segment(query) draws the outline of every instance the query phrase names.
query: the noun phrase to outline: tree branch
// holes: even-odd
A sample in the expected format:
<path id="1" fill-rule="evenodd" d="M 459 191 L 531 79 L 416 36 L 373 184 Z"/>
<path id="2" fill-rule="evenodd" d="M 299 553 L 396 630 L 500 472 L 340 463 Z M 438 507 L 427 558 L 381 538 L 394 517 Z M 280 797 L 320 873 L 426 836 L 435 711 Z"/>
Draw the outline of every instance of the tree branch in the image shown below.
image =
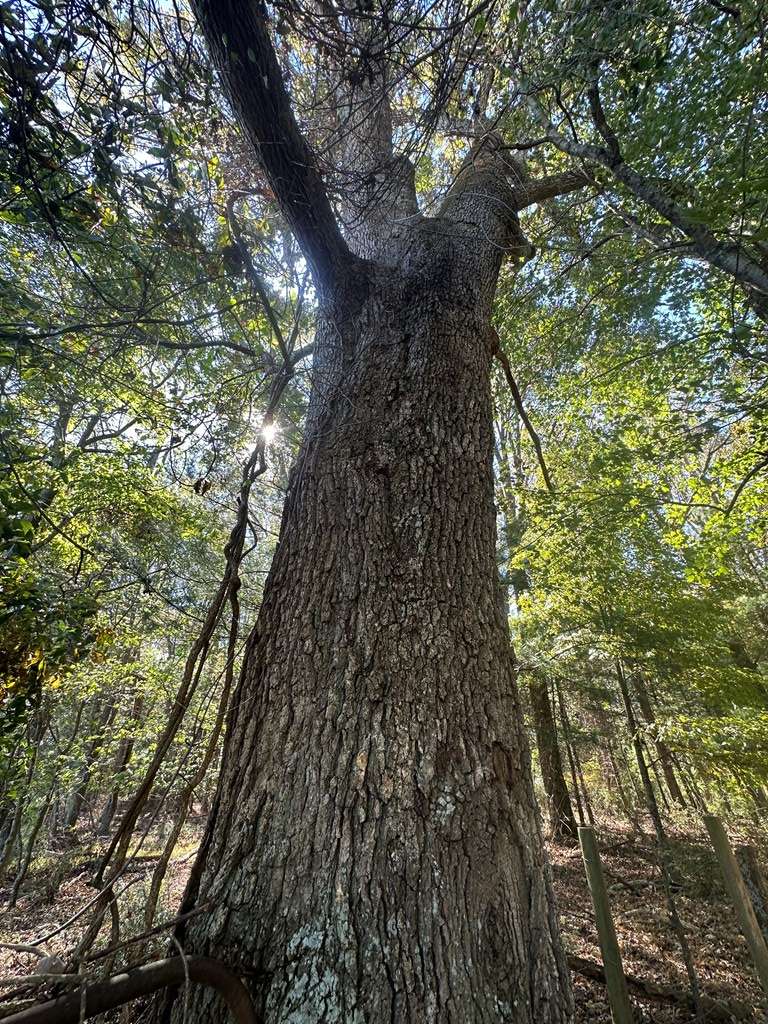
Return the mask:
<path id="1" fill-rule="evenodd" d="M 253 146 L 282 212 L 300 244 L 319 288 L 328 288 L 344 276 L 354 259 L 342 237 L 312 153 L 297 124 L 268 32 L 266 7 L 263 0 L 193 0 L 192 6 L 234 108 Z"/>
<path id="2" fill-rule="evenodd" d="M 528 206 L 548 200 L 580 189 L 591 184 L 595 184 L 594 178 L 587 172 L 574 168 L 561 173 L 544 177 L 540 179 L 530 179 L 515 189 L 516 198 L 519 203 L 518 209 L 523 209 Z"/>
<path id="3" fill-rule="evenodd" d="M 184 985 L 190 981 L 210 986 L 217 990 L 229 1009 L 233 1020 L 240 1024 L 259 1024 L 261 1017 L 256 1013 L 248 991 L 236 973 L 217 960 L 199 956 L 178 956 L 131 968 L 106 980 L 84 985 L 83 990 L 32 1006 L 6 1018 L 9 1024 L 73 1024 L 116 1008 L 165 988 L 175 988 Z"/>
<path id="4" fill-rule="evenodd" d="M 768 455 L 764 455 L 762 459 L 751 468 L 736 488 L 732 497 L 723 513 L 727 518 L 733 510 L 746 486 L 760 471 L 768 466 Z"/>
<path id="5" fill-rule="evenodd" d="M 419 215 L 415 187 L 415 168 L 404 154 L 396 155 L 393 148 L 393 115 L 389 93 L 397 86 L 392 79 L 390 55 L 395 45 L 388 16 L 372 17 L 358 5 L 357 11 L 346 9 L 343 28 L 336 8 L 325 0 L 319 2 L 330 23 L 336 43 L 325 72 L 334 106 L 329 113 L 335 127 L 327 147 L 334 164 L 333 182 L 338 190 L 338 207 L 346 238 L 354 253 L 364 258 L 376 258 L 381 255 L 398 223 Z"/>
<path id="6" fill-rule="evenodd" d="M 676 227 L 690 240 L 692 249 L 698 256 L 738 281 L 744 288 L 756 312 L 764 320 L 768 320 L 768 274 L 741 246 L 722 241 L 707 227 L 694 219 L 678 204 L 673 201 L 650 181 L 625 162 L 619 153 L 611 149 L 570 139 L 557 130 L 531 91 L 522 82 L 518 85 L 526 98 L 527 107 L 534 118 L 543 128 L 548 138 L 556 147 L 574 157 L 603 166 L 637 198 L 655 210 Z M 606 121 L 602 127 L 611 135 Z M 590 99 L 594 108 L 595 95 Z M 598 107 L 597 118 L 602 109 Z"/>
<path id="7" fill-rule="evenodd" d="M 546 486 L 551 495 L 556 492 L 544 458 L 540 439 L 526 411 L 522 400 L 522 396 L 516 381 L 513 375 L 509 361 L 501 346 L 497 332 L 492 328 L 495 347 L 493 353 L 501 366 L 519 416 L 523 423 L 536 452 L 537 460 Z"/>
<path id="8" fill-rule="evenodd" d="M 599 133 L 605 142 L 608 152 L 613 159 L 619 162 L 623 160 L 617 137 L 610 127 L 605 114 L 600 96 L 598 80 L 596 76 L 587 91 L 588 100 L 593 121 Z"/>
<path id="9" fill-rule="evenodd" d="M 256 292 L 260 300 L 272 330 L 278 343 L 282 358 L 285 362 L 289 361 L 290 357 L 280 325 L 271 303 L 266 287 L 255 265 L 248 247 L 243 238 L 241 226 L 235 213 L 234 206 L 237 196 L 233 195 L 228 200 L 226 206 L 228 224 L 232 238 L 236 245 L 249 281 Z"/>
<path id="10" fill-rule="evenodd" d="M 693 999 L 689 992 L 671 986 L 663 985 L 626 973 L 627 984 L 638 996 L 658 1002 L 669 1002 L 688 1009 L 693 1009 Z M 728 1022 L 734 1019 L 745 1020 L 751 1012 L 745 1004 L 730 1003 L 726 1005 L 705 995 L 701 1001 L 707 1020 Z M 569 953 L 567 960 L 571 970 L 591 979 L 605 984 L 605 970 L 601 964 Z"/>

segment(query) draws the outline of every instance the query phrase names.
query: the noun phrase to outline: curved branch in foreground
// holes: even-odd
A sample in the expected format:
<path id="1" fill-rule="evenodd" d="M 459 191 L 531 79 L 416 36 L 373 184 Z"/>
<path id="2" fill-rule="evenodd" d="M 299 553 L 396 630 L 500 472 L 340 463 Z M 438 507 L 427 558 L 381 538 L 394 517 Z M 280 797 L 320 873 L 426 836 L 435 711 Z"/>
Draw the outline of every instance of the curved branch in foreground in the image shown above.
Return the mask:
<path id="1" fill-rule="evenodd" d="M 513 375 L 509 361 L 502 349 L 498 335 L 494 329 L 494 349 L 493 354 L 501 365 L 517 411 L 523 423 L 536 452 L 537 459 L 546 487 L 551 494 L 555 494 L 555 489 L 545 461 L 540 439 L 526 411 L 522 400 L 522 396 L 516 381 Z"/>
<path id="2" fill-rule="evenodd" d="M 263 0 L 193 0 L 192 6 L 234 109 L 255 149 L 258 158 L 282 212 L 299 242 L 319 288 L 332 286 L 352 263 L 353 258 L 341 234 L 310 148 L 299 129 L 269 35 L 267 12 Z"/>
<path id="3" fill-rule="evenodd" d="M 235 973 L 219 961 L 201 956 L 177 956 L 141 966 L 87 986 L 82 1014 L 82 993 L 79 989 L 72 993 L 25 1009 L 4 1019 L 4 1024 L 77 1024 L 80 1020 L 94 1017 L 141 997 L 150 995 L 166 987 L 183 986 L 187 980 L 215 988 L 226 1003 L 236 1024 L 261 1024 L 246 987 Z"/>

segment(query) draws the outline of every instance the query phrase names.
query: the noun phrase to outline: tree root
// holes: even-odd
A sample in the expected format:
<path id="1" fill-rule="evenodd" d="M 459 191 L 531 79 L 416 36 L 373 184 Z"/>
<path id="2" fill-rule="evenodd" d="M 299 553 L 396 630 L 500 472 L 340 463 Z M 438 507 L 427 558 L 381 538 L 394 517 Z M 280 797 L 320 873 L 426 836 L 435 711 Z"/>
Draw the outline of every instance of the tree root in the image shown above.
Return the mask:
<path id="1" fill-rule="evenodd" d="M 80 1021 L 106 1012 L 140 997 L 149 995 L 167 987 L 183 986 L 187 980 L 211 986 L 217 990 L 229 1007 L 232 1018 L 237 1024 L 260 1024 L 248 992 L 237 974 L 218 961 L 200 956 L 181 957 L 177 956 L 141 966 L 87 986 L 84 996 L 80 990 L 30 1007 L 3 1019 L 3 1024 L 76 1024 Z"/>

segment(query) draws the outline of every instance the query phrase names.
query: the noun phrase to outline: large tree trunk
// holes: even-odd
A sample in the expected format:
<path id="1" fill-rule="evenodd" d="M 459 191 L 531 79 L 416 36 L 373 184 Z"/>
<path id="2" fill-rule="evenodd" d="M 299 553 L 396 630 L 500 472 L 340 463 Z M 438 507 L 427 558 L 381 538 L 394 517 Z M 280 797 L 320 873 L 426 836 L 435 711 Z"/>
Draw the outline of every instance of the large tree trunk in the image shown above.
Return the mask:
<path id="1" fill-rule="evenodd" d="M 266 1022 L 561 1022 L 570 1016 L 570 998 L 520 720 L 504 607 L 496 572 L 487 302 L 481 302 L 454 249 L 426 222 L 407 256 L 420 267 L 417 274 L 379 268 L 368 273 L 345 300 L 324 311 L 316 345 L 316 386 L 307 434 L 287 499 L 280 538 L 234 708 L 221 783 L 198 876 L 186 901 L 210 902 L 214 911 L 189 925 L 186 948 L 217 957 L 251 974 L 253 991 Z M 193 1021 L 225 1019 L 212 997 L 194 992 Z M 492 264 L 479 284 L 487 289 L 496 277 Z"/>
<path id="2" fill-rule="evenodd" d="M 531 181 L 494 135 L 479 140 L 434 219 L 419 215 L 411 164 L 394 153 L 387 115 L 387 72 L 373 56 L 362 77 L 351 66 L 335 80 L 356 113 L 344 126 L 344 168 L 351 183 L 340 206 L 348 237 L 342 238 L 314 158 L 300 133 L 268 33 L 266 6 L 223 0 L 193 0 L 209 49 L 275 196 L 309 263 L 321 300 L 314 356 L 313 389 L 304 442 L 287 497 L 280 538 L 234 701 L 215 806 L 184 904 L 208 903 L 212 910 L 192 919 L 183 935 L 187 949 L 223 959 L 246 975 L 266 1024 L 481 1022 L 560 1024 L 571 1017 L 570 985 L 560 942 L 515 686 L 505 609 L 496 569 L 490 370 L 495 337 L 489 318 L 503 256 L 531 255 L 515 211 L 583 184 L 584 175 L 571 172 Z M 190 993 L 188 1021 L 224 1021 L 224 1012 L 205 991 Z M 369 51 L 370 28 L 356 42 Z"/>

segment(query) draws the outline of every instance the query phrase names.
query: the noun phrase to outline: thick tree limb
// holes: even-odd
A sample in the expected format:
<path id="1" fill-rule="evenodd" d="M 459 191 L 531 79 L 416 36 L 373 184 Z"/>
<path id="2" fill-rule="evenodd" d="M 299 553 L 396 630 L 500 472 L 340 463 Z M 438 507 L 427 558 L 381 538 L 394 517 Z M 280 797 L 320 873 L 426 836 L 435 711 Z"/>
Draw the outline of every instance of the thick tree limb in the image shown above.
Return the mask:
<path id="1" fill-rule="evenodd" d="M 519 209 L 576 191 L 588 185 L 595 183 L 593 176 L 582 170 L 575 167 L 564 172 L 539 179 L 530 179 L 514 189 Z"/>
<path id="2" fill-rule="evenodd" d="M 741 246 L 720 240 L 709 228 L 694 219 L 678 204 L 623 160 L 613 134 L 607 124 L 595 85 L 590 91 L 591 110 L 598 130 L 606 141 L 606 147 L 583 143 L 560 133 L 552 123 L 532 92 L 527 91 L 526 104 L 533 117 L 543 128 L 548 139 L 562 151 L 582 160 L 603 166 L 637 198 L 655 210 L 684 234 L 691 241 L 691 250 L 702 259 L 733 277 L 743 286 L 755 309 L 762 319 L 768 319 L 768 273 Z"/>
<path id="3" fill-rule="evenodd" d="M 337 39 L 337 51 L 345 57 L 331 61 L 329 89 L 336 102 L 331 115 L 336 124 L 329 148 L 335 164 L 334 179 L 339 188 L 338 206 L 347 239 L 354 252 L 364 258 L 375 258 L 381 254 L 399 223 L 419 215 L 415 187 L 415 169 L 405 155 L 395 155 L 393 147 L 393 120 L 390 93 L 396 84 L 392 81 L 388 52 L 392 46 L 389 21 L 385 18 L 372 18 L 360 9 L 346 11 L 344 26 L 340 25 L 338 13 L 330 3 L 321 2 Z"/>
<path id="4" fill-rule="evenodd" d="M 732 512 L 747 484 L 762 470 L 768 467 L 768 455 L 765 453 L 763 458 L 751 468 L 736 488 L 732 497 L 724 511 L 723 515 L 727 517 Z"/>
<path id="5" fill-rule="evenodd" d="M 535 250 L 521 228 L 518 212 L 529 206 L 581 188 L 594 182 L 589 174 L 579 169 L 573 169 L 537 180 L 530 177 L 524 159 L 510 152 L 510 148 L 496 132 L 490 131 L 476 141 L 445 198 L 439 216 L 474 226 L 477 236 L 489 242 L 501 252 L 525 261 L 535 255 Z"/>
<path id="6" fill-rule="evenodd" d="M 488 243 L 499 252 L 527 260 L 535 254 L 535 250 L 522 231 L 517 213 L 521 206 L 518 200 L 518 190 L 527 188 L 529 178 L 523 161 L 506 152 L 503 141 L 497 133 L 491 131 L 475 142 L 447 194 L 439 211 L 439 217 L 466 225 L 471 225 L 476 236 Z"/>
<path id="7" fill-rule="evenodd" d="M 266 8 L 262 0 L 193 0 L 193 8 L 233 106 L 255 150 L 282 212 L 300 244 L 319 288 L 327 288 L 343 277 L 353 258 L 340 232 L 312 153 L 297 124 L 268 32 Z"/>

